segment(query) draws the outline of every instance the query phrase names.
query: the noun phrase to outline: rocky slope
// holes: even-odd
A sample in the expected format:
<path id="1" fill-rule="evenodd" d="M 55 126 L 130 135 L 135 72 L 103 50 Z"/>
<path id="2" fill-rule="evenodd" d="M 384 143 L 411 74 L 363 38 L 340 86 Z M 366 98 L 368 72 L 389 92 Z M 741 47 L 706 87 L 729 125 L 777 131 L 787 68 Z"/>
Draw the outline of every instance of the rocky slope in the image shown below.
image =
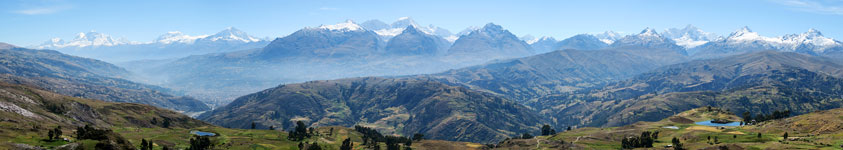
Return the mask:
<path id="1" fill-rule="evenodd" d="M 569 95 L 556 95 L 540 98 L 529 105 L 542 111 L 542 113 L 555 119 L 559 125 L 612 126 L 624 125 L 640 121 L 653 121 L 667 117 L 671 114 L 702 106 L 712 106 L 721 107 L 740 113 L 747 111 L 769 113 L 775 110 L 789 110 L 795 114 L 800 114 L 820 110 L 836 108 L 843 106 L 843 100 L 839 96 L 843 90 L 840 86 L 843 82 L 839 77 L 843 67 L 820 58 L 801 54 L 764 51 L 719 59 L 695 61 L 664 67 L 651 72 L 642 74 L 628 80 L 611 84 L 601 89 L 586 90 Z"/>
<path id="2" fill-rule="evenodd" d="M 480 92 L 476 92 L 465 88 L 446 85 L 432 80 L 420 79 L 354 78 L 324 81 L 312 81 L 304 83 L 284 85 L 241 97 L 226 106 L 201 115 L 199 118 L 221 126 L 241 128 L 247 128 L 253 121 L 261 126 L 274 126 L 286 129 L 294 127 L 294 121 L 303 121 L 312 126 L 352 126 L 357 125 L 370 126 L 388 134 L 410 135 L 421 132 L 431 139 L 480 142 L 494 142 L 520 133 L 536 131 L 539 125 L 544 121 L 537 116 L 535 112 L 507 99 Z"/>
<path id="3" fill-rule="evenodd" d="M 158 127 L 181 128 L 190 128 L 210 125 L 201 121 L 191 118 L 180 113 L 169 110 L 141 104 L 105 102 L 103 101 L 71 97 L 39 89 L 34 87 L 0 82 L 0 123 L 0 139 L 3 139 L 2 147 L 19 147 L 13 143 L 33 145 L 45 144 L 40 139 L 46 139 L 47 131 L 60 127 L 66 138 L 70 138 L 76 128 L 88 125 L 98 129 L 109 129 L 115 127 L 140 127 L 147 128 Z M 135 149 L 133 145 L 120 135 L 109 131 L 103 141 L 121 149 Z"/>

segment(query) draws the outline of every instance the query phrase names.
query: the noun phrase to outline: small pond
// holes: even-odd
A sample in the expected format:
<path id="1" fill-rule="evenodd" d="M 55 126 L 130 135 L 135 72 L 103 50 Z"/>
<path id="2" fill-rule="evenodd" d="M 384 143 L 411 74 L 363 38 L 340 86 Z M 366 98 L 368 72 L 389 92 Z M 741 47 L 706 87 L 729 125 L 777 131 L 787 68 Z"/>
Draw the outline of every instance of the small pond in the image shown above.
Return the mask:
<path id="1" fill-rule="evenodd" d="M 679 129 L 679 127 L 675 126 L 665 126 L 661 128 L 674 129 Z"/>
<path id="2" fill-rule="evenodd" d="M 189 133 L 201 136 L 214 136 L 217 134 L 209 132 L 206 132 L 194 130 Z"/>
<path id="3" fill-rule="evenodd" d="M 740 126 L 740 122 L 721 123 L 717 123 L 711 122 L 714 120 L 705 120 L 707 121 L 695 122 L 695 124 L 709 126 Z"/>

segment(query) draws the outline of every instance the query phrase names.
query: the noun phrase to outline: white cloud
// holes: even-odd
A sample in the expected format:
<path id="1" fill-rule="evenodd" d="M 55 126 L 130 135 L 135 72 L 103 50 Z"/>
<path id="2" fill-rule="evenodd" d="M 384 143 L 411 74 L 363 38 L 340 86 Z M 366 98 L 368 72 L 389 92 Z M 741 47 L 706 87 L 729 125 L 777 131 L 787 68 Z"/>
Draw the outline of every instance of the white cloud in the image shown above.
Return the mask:
<path id="1" fill-rule="evenodd" d="M 815 13 L 824 14 L 843 15 L 843 0 L 774 0 L 774 2 L 790 7 L 795 10 Z"/>
<path id="2" fill-rule="evenodd" d="M 45 7 L 33 8 L 25 9 L 14 11 L 12 12 L 14 13 L 28 15 L 35 15 L 50 14 L 65 10 L 72 8 L 69 6 L 54 6 L 52 7 Z"/>

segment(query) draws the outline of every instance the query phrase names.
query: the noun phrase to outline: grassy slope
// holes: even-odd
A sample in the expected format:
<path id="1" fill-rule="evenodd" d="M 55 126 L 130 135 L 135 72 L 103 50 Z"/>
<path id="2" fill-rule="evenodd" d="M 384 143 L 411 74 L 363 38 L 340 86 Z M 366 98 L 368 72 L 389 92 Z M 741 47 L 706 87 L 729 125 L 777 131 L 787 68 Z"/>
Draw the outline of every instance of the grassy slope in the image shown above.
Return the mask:
<path id="1" fill-rule="evenodd" d="M 843 120 L 843 109 L 836 109 L 824 111 L 783 119 L 766 122 L 758 125 L 738 127 L 727 127 L 722 129 L 690 123 L 689 120 L 695 122 L 709 120 L 715 118 L 728 118 L 733 121 L 740 118 L 731 114 L 715 110 L 710 112 L 703 108 L 698 108 L 678 114 L 666 119 L 656 122 L 640 122 L 627 126 L 607 128 L 582 128 L 560 133 L 552 136 L 542 136 L 537 138 L 551 140 L 572 142 L 587 149 L 620 149 L 621 138 L 625 136 L 636 136 L 645 131 L 660 131 L 660 135 L 653 147 L 661 147 L 671 144 L 672 137 L 678 137 L 688 149 L 699 149 L 720 146 L 740 147 L 750 149 L 782 148 L 787 149 L 834 149 L 843 143 L 843 130 L 838 127 Z M 792 141 L 780 142 L 785 131 L 789 132 Z M 708 136 L 713 140 L 716 136 L 719 142 L 715 144 L 709 144 Z M 662 128 L 666 126 L 676 126 L 680 129 Z M 757 137 L 758 132 L 762 133 L 762 138 Z M 832 145 L 820 145 L 819 143 Z"/>

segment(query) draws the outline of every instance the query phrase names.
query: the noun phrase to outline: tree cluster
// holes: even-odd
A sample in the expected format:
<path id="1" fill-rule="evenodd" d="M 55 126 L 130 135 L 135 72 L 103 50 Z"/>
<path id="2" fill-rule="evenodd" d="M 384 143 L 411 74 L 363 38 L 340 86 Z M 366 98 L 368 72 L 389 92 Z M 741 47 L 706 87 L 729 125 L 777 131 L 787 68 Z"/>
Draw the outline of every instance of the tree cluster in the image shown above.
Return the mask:
<path id="1" fill-rule="evenodd" d="M 148 141 L 144 139 L 142 139 L 141 146 L 140 150 L 153 150 L 154 146 L 153 147 L 153 142 L 151 141 L 152 140 Z"/>
<path id="2" fill-rule="evenodd" d="M 521 139 L 530 139 L 534 138 L 534 136 L 528 133 L 523 133 L 520 138 Z"/>
<path id="3" fill-rule="evenodd" d="M 790 117 L 791 112 L 789 110 L 779 111 L 780 110 L 776 110 L 769 114 L 769 115 L 761 113 L 757 114 L 753 117 L 749 111 L 743 113 L 742 116 L 744 120 L 744 124 L 750 125 L 755 123 L 762 122 L 770 120 L 782 119 L 785 118 Z"/>
<path id="4" fill-rule="evenodd" d="M 363 145 L 366 145 L 370 143 L 373 143 L 385 141 L 385 137 L 380 133 L 374 129 L 367 127 L 359 126 L 355 126 L 355 131 L 359 132 L 363 134 Z"/>
<path id="5" fill-rule="evenodd" d="M 350 139 L 351 138 L 348 138 L 343 141 L 341 147 L 340 145 L 340 150 L 351 150 L 353 148 L 353 144 Z"/>
<path id="6" fill-rule="evenodd" d="M 653 144 L 658 137 L 659 132 L 658 131 L 654 132 L 645 131 L 638 137 L 629 137 L 622 139 L 622 147 L 623 149 L 642 148 L 649 148 L 653 147 Z"/>
<path id="7" fill-rule="evenodd" d="M 312 136 L 312 134 L 308 132 L 308 127 L 302 121 L 298 121 L 296 122 L 296 126 L 293 130 L 289 131 L 288 132 L 288 139 L 294 141 L 300 141 L 306 138 L 308 138 Z"/>
<path id="8" fill-rule="evenodd" d="M 86 125 L 83 127 L 78 127 L 76 133 L 77 140 L 78 139 L 84 139 L 99 140 L 103 140 L 108 139 L 108 135 L 111 131 L 112 130 L 102 129 L 98 129 L 88 126 L 90 125 Z"/>
<path id="9" fill-rule="evenodd" d="M 67 109 L 65 106 L 59 103 L 47 103 L 45 104 L 48 111 L 53 113 L 60 114 L 64 113 Z"/>
<path id="10" fill-rule="evenodd" d="M 205 150 L 212 149 L 213 145 L 209 137 L 205 136 L 192 136 L 194 137 L 190 139 L 190 145 L 188 149 L 186 150 Z"/>
<path id="11" fill-rule="evenodd" d="M 673 137 L 672 141 L 673 149 L 676 150 L 685 150 L 685 147 L 684 149 L 683 145 L 678 138 L 674 137 Z"/>
<path id="12" fill-rule="evenodd" d="M 546 124 L 542 126 L 541 131 L 541 135 L 544 136 L 552 135 L 556 134 L 556 130 L 554 129 L 549 125 Z"/>
<path id="13" fill-rule="evenodd" d="M 161 127 L 165 128 L 169 128 L 171 124 L 171 120 L 168 118 L 163 118 L 164 120 L 161 125 Z M 154 118 L 149 122 L 154 125 L 158 125 L 159 123 L 158 119 L 156 118 Z"/>
<path id="14" fill-rule="evenodd" d="M 314 143 L 309 146 L 308 146 L 307 150 L 322 150 L 321 147 L 322 146 L 319 146 L 317 142 L 314 142 Z"/>
<path id="15" fill-rule="evenodd" d="M 412 138 L 412 140 L 416 141 L 420 141 L 424 139 L 424 134 L 419 133 L 415 133 Z"/>
<path id="16" fill-rule="evenodd" d="M 403 144 L 407 148 L 412 145 L 412 140 L 409 138 L 401 136 L 384 136 L 380 133 L 374 129 L 367 127 L 355 126 L 355 131 L 359 132 L 363 134 L 363 145 L 366 145 L 375 149 L 380 149 L 378 142 L 385 142 L 388 150 L 399 150 L 402 148 L 399 144 Z M 422 139 L 424 135 L 420 134 L 416 134 L 414 137 L 418 135 L 418 139 Z"/>
<path id="17" fill-rule="evenodd" d="M 62 135 L 63 134 L 61 130 L 61 126 L 57 126 L 57 127 L 53 129 L 48 131 L 48 138 L 50 141 L 59 140 Z"/>

